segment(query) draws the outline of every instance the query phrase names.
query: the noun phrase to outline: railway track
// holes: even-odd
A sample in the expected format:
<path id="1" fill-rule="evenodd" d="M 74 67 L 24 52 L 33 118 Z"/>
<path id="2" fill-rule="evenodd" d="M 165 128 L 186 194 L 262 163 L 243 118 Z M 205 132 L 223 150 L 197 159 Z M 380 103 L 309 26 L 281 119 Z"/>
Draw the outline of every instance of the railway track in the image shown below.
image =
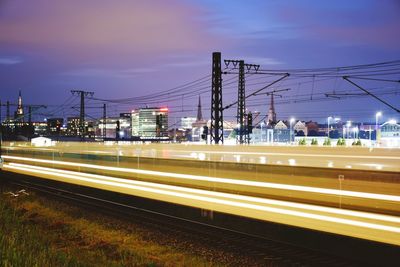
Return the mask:
<path id="1" fill-rule="evenodd" d="M 92 189 L 64 184 L 58 182 L 44 183 L 41 179 L 26 177 L 16 179 L 12 176 L 7 181 L 16 186 L 32 190 L 85 209 L 130 222 L 137 223 L 147 228 L 166 233 L 179 239 L 186 240 L 220 251 L 224 251 L 236 255 L 241 255 L 261 266 L 351 266 L 374 266 L 374 261 L 367 260 L 363 261 L 354 258 L 342 257 L 333 254 L 329 251 L 320 251 L 302 247 L 285 242 L 280 242 L 224 227 L 220 227 L 209 223 L 185 218 L 129 204 L 137 202 L 132 197 L 119 194 L 107 195 L 111 193 Z M 98 195 L 105 195 L 104 199 Z"/>

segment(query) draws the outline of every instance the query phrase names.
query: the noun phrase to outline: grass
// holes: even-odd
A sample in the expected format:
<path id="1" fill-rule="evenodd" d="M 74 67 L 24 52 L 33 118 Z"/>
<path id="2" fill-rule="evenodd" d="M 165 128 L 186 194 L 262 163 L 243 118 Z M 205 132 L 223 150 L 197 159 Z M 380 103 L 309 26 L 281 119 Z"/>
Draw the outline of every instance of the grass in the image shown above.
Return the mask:
<path id="1" fill-rule="evenodd" d="M 20 210 L 15 209 L 2 199 L 0 203 L 0 212 L 1 216 L 0 225 L 0 266 L 84 266 L 78 262 L 77 258 L 61 250 L 56 249 L 52 245 L 52 241 L 57 238 L 57 233 L 50 231 L 43 236 L 43 230 L 37 225 L 29 222 L 31 216 L 23 216 Z"/>
<path id="2" fill-rule="evenodd" d="M 27 196 L 12 197 L 4 194 L 4 186 L 0 193 L 0 266 L 217 266 L 222 266 L 230 263 L 214 263 L 220 261 L 215 259 L 206 250 L 204 255 L 181 248 L 192 244 L 183 244 L 178 240 L 174 240 L 164 236 L 148 232 L 139 226 L 129 226 L 125 223 L 95 215 L 86 214 L 86 212 L 59 202 L 50 200 L 31 193 Z"/>

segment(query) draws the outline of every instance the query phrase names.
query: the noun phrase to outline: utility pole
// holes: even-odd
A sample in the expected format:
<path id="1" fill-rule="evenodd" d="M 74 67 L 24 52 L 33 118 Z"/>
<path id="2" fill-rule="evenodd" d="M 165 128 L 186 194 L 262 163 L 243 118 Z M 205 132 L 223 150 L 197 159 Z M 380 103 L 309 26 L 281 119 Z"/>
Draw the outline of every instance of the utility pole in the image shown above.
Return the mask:
<path id="1" fill-rule="evenodd" d="M 75 94 L 80 96 L 80 128 L 81 139 L 84 140 L 85 134 L 85 106 L 84 99 L 85 101 L 85 96 L 89 96 L 87 95 L 93 96 L 94 92 L 89 92 L 81 90 L 71 90 L 71 92 L 74 96 Z"/>
<path id="2" fill-rule="evenodd" d="M 32 106 L 28 106 L 28 123 L 30 127 L 32 124 Z"/>
<path id="3" fill-rule="evenodd" d="M 238 95 L 237 116 L 237 122 L 239 126 L 239 140 L 239 144 L 243 144 L 245 140 L 244 139 L 245 116 L 246 109 L 245 100 L 245 82 L 244 65 L 244 61 L 240 59 L 239 63 L 239 67 L 238 88 Z"/>
<path id="4" fill-rule="evenodd" d="M 106 134 L 106 129 L 107 125 L 106 118 L 106 105 L 104 102 L 103 107 L 103 141 L 105 141 L 107 135 Z"/>
<path id="5" fill-rule="evenodd" d="M 116 122 L 116 135 L 115 137 L 116 141 L 119 141 L 120 137 L 120 122 L 118 119 Z"/>
<path id="6" fill-rule="evenodd" d="M 211 125 L 210 132 L 211 138 L 210 142 L 216 144 L 223 143 L 223 119 L 222 96 L 222 80 L 221 73 L 222 75 L 221 68 L 221 52 L 214 52 L 212 55 L 212 83 L 211 114 Z"/>
<path id="7" fill-rule="evenodd" d="M 252 133 L 253 127 L 253 115 L 250 110 L 247 115 L 247 119 L 246 134 L 246 143 L 249 144 L 250 144 L 251 140 L 250 135 Z"/>
<path id="8" fill-rule="evenodd" d="M 245 91 L 245 66 L 248 72 L 253 68 L 256 73 L 261 65 L 248 64 L 244 64 L 244 60 L 224 60 L 225 66 L 227 67 L 231 64 L 233 64 L 233 68 L 239 70 L 238 85 L 238 93 L 237 110 L 237 114 L 238 134 L 237 143 L 241 144 L 245 143 L 249 143 L 249 134 L 246 128 L 246 106 L 245 102 L 246 98 Z"/>
<path id="9" fill-rule="evenodd" d="M 28 133 L 28 138 L 32 138 L 30 137 L 34 134 L 34 130 L 32 120 L 32 113 L 36 111 L 41 108 L 47 108 L 47 106 L 45 105 L 28 105 L 28 124 L 29 128 Z"/>
<path id="10" fill-rule="evenodd" d="M 6 118 L 7 126 L 10 120 L 10 103 L 8 100 L 6 103 Z"/>

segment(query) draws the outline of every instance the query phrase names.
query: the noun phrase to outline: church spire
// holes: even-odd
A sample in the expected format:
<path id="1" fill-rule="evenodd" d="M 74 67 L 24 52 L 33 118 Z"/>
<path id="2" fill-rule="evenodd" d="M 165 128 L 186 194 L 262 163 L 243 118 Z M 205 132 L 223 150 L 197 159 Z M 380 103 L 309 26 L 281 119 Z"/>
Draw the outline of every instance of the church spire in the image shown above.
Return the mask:
<path id="1" fill-rule="evenodd" d="M 17 109 L 15 113 L 15 119 L 18 120 L 23 120 L 24 113 L 23 110 L 22 100 L 21 91 L 19 91 L 18 101 L 18 105 Z"/>
<path id="2" fill-rule="evenodd" d="M 275 123 L 276 121 L 276 115 L 274 105 L 274 95 L 272 92 L 271 95 L 270 105 L 269 109 L 267 119 L 268 124 Z"/>
<path id="3" fill-rule="evenodd" d="M 201 98 L 199 94 L 198 108 L 197 113 L 197 121 L 201 121 L 203 120 L 201 106 Z"/>

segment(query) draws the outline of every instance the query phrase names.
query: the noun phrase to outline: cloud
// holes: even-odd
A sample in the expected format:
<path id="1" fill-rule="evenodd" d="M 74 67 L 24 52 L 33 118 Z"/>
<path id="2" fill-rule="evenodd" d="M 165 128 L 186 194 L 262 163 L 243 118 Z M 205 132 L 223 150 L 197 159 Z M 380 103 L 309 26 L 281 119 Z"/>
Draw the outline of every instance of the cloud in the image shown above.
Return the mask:
<path id="1" fill-rule="evenodd" d="M 297 25 L 297 28 L 293 28 L 299 39 L 318 40 L 333 46 L 368 46 L 386 49 L 397 50 L 400 45 L 400 37 L 399 33 L 400 17 L 398 16 L 400 9 L 390 1 L 381 4 L 377 2 L 372 2 L 366 3 L 362 1 L 356 1 L 346 4 L 339 5 L 334 1 L 327 4 L 321 4 L 309 5 L 298 2 L 292 6 L 283 8 L 278 12 L 278 20 L 287 25 Z"/>
<path id="2" fill-rule="evenodd" d="M 77 69 L 61 72 L 60 75 L 64 76 L 87 77 L 96 77 L 121 78 L 140 75 L 143 74 L 155 72 L 158 70 L 154 68 L 131 68 L 127 69 L 103 68 L 79 68 Z"/>
<path id="3" fill-rule="evenodd" d="M 171 52 L 190 52 L 207 50 L 218 42 L 218 38 L 206 31 L 207 22 L 201 22 L 195 18 L 201 17 L 201 12 L 194 7 L 179 0 L 164 1 L 160 0 L 144 1 L 130 1 L 126 0 L 116 1 L 95 0 L 81 1 L 59 1 L 39 0 L 34 3 L 17 0 L 3 7 L 4 16 L 0 16 L 0 42 L 16 45 L 26 45 L 48 49 L 48 51 L 59 51 L 84 59 L 88 58 L 92 59 L 101 57 L 119 60 L 123 57 L 135 56 L 141 58 L 148 56 L 161 55 Z"/>
<path id="4" fill-rule="evenodd" d="M 246 62 L 250 64 L 258 64 L 262 66 L 269 65 L 281 65 L 285 63 L 281 61 L 273 58 L 265 57 L 246 57 Z"/>
<path id="5" fill-rule="evenodd" d="M 21 58 L 17 57 L 0 57 L 0 64 L 3 65 L 12 65 L 21 63 L 24 61 Z"/>

